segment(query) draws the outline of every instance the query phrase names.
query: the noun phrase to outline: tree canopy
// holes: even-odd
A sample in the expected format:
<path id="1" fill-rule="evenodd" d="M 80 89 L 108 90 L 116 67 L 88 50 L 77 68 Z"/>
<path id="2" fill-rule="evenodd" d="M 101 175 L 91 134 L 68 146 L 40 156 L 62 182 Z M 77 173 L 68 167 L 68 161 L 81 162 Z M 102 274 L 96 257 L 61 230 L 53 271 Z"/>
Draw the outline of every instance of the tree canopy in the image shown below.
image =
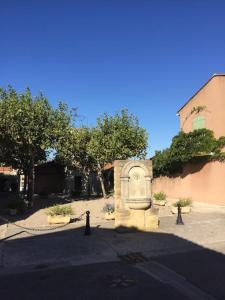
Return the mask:
<path id="1" fill-rule="evenodd" d="M 28 88 L 22 93 L 18 93 L 10 86 L 8 89 L 0 89 L 0 158 L 1 162 L 11 166 L 16 169 L 20 170 L 29 179 L 28 190 L 29 197 L 31 200 L 33 193 L 33 177 L 34 165 L 46 161 L 49 151 L 55 148 L 62 138 L 64 133 L 69 127 L 71 119 L 70 115 L 65 104 L 61 103 L 59 104 L 58 108 L 54 109 L 51 107 L 47 99 L 41 93 L 36 97 L 32 96 L 30 91 Z"/>
<path id="2" fill-rule="evenodd" d="M 87 172 L 96 168 L 96 163 L 93 158 L 89 154 L 87 148 L 92 136 L 92 129 L 87 127 L 83 127 L 77 128 L 72 127 L 68 130 L 67 130 L 63 137 L 57 145 L 57 156 L 56 158 L 69 168 L 73 167 L 77 167 Z"/>
<path id="3" fill-rule="evenodd" d="M 72 129 L 70 132 L 66 142 L 62 144 L 57 156 L 69 166 L 76 165 L 80 166 L 83 170 L 90 171 L 97 171 L 102 187 L 103 195 L 106 196 L 104 185 L 103 177 L 102 173 L 105 165 L 112 162 L 117 159 L 125 159 L 137 157 L 140 158 L 144 158 L 146 154 L 148 136 L 145 129 L 141 128 L 139 125 L 138 119 L 131 114 L 129 114 L 127 110 L 122 110 L 121 112 L 111 116 L 105 114 L 97 119 L 97 125 L 92 128 L 85 128 L 87 127 Z"/>
<path id="4" fill-rule="evenodd" d="M 106 163 L 114 162 L 112 161 L 117 160 L 121 160 L 131 158 L 143 158 L 146 156 L 146 152 L 148 137 L 146 130 L 140 126 L 137 118 L 131 114 L 129 114 L 128 110 L 122 110 L 121 112 L 116 114 L 112 116 L 105 114 L 97 119 L 97 126 L 93 129 L 91 139 L 87 147 L 89 155 L 93 158 L 96 163 L 97 169 L 99 176 L 104 197 L 106 196 L 102 175 L 102 171 Z"/>
<path id="5" fill-rule="evenodd" d="M 123 110 L 119 113 L 117 113 L 113 116 L 109 116 L 107 113 L 97 119 L 97 126 L 93 129 L 92 136 L 90 142 L 88 146 L 88 152 L 94 157 L 97 162 L 102 167 L 107 163 L 117 159 L 125 159 L 133 157 L 142 158 L 146 157 L 146 152 L 148 136 L 146 130 L 140 127 L 139 124 L 138 119 L 131 114 L 129 114 L 128 110 Z"/>
<path id="6" fill-rule="evenodd" d="M 0 162 L 9 165 L 23 173 L 28 180 L 28 198 L 32 201 L 34 186 L 34 166 L 47 160 L 49 153 L 56 152 L 56 157 L 69 167 L 80 167 L 86 174 L 92 171 L 97 171 L 102 187 L 104 197 L 105 195 L 104 184 L 102 174 L 105 164 L 112 162 L 117 159 L 142 158 L 146 157 L 146 152 L 148 136 L 146 130 L 140 126 L 137 118 L 128 112 L 128 110 L 123 110 L 113 116 L 106 114 L 98 118 L 96 126 L 92 128 L 85 127 L 75 128 L 72 123 L 72 115 L 65 104 L 59 103 L 58 108 L 53 108 L 43 94 L 33 97 L 28 87 L 23 93 L 19 93 L 9 85 L 8 89 L 0 89 Z"/>

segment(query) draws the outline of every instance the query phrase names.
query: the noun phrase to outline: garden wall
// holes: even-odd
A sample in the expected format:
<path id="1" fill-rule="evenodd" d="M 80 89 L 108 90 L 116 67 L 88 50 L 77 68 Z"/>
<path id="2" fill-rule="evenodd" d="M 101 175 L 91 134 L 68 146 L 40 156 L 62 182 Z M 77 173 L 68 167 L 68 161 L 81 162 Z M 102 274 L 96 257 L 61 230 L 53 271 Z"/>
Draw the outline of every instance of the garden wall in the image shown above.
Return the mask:
<path id="1" fill-rule="evenodd" d="M 190 197 L 194 201 L 205 202 L 215 204 L 225 205 L 225 163 L 221 162 L 209 162 L 207 163 L 198 163 L 188 164 L 184 167 L 183 172 L 180 176 L 173 177 L 169 177 L 163 176 L 164 177 L 154 178 L 152 188 L 153 193 L 164 191 L 169 198 Z"/>

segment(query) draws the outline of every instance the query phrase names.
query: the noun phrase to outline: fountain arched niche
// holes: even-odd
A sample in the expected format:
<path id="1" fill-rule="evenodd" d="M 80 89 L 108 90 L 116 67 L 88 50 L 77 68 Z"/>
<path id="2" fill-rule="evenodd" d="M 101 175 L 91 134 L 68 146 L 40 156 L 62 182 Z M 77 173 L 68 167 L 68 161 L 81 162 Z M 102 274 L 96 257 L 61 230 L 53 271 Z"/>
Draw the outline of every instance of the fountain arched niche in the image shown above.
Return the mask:
<path id="1" fill-rule="evenodd" d="M 142 161 L 129 161 L 123 166 L 120 179 L 121 179 L 121 204 L 123 208 L 127 208 L 139 210 L 144 210 L 148 209 L 151 205 L 151 179 L 152 175 L 151 172 Z"/>

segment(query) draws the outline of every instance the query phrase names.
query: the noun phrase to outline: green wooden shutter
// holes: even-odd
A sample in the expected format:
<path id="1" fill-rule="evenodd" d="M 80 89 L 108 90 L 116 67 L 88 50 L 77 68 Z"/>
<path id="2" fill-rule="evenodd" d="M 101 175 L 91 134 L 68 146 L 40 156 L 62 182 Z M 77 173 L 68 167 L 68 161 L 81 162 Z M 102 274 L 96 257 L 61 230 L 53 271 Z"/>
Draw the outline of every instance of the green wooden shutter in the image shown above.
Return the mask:
<path id="1" fill-rule="evenodd" d="M 202 116 L 198 116 L 193 119 L 193 125 L 192 123 L 193 130 L 205 128 L 205 118 Z"/>

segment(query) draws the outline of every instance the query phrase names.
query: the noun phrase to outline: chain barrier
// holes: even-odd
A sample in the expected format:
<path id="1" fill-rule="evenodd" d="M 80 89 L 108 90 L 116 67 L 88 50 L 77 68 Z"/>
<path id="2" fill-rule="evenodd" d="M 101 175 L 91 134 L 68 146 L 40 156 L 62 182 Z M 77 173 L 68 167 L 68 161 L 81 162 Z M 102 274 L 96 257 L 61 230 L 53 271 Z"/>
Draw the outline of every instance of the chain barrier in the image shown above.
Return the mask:
<path id="1" fill-rule="evenodd" d="M 59 228 L 61 228 L 66 226 L 71 223 L 69 221 L 68 223 L 53 227 L 47 228 L 41 228 L 31 227 L 27 227 L 17 224 L 14 222 L 10 221 L 6 218 L 0 215 L 0 219 L 1 219 L 8 224 L 10 224 L 20 228 L 23 229 L 31 231 L 48 231 L 55 230 Z M 79 220 L 87 213 L 85 212 L 83 213 L 78 217 L 74 219 L 76 220 Z"/>

